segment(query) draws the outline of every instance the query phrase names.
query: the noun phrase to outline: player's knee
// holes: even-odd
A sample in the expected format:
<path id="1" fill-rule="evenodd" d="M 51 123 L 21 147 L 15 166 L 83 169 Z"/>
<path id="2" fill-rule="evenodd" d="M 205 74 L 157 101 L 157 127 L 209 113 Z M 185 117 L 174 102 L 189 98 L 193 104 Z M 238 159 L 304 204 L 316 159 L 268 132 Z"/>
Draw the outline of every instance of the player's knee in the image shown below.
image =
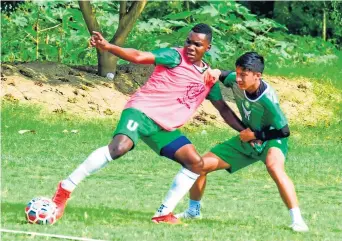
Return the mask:
<path id="1" fill-rule="evenodd" d="M 281 172 L 284 170 L 284 158 L 282 153 L 279 153 L 279 151 L 270 149 L 267 155 L 266 160 L 266 167 L 268 171 L 272 173 Z"/>
<path id="2" fill-rule="evenodd" d="M 277 170 L 278 169 L 275 163 L 273 162 L 268 162 L 270 163 L 266 163 L 266 167 L 268 172 L 271 173 L 275 173 Z"/>
<path id="3" fill-rule="evenodd" d="M 113 159 L 116 159 L 120 157 L 126 153 L 130 150 L 130 147 L 126 145 L 123 143 L 111 143 L 109 146 L 109 150 L 110 154 Z"/>
<path id="4" fill-rule="evenodd" d="M 272 177 L 279 177 L 284 174 L 284 168 L 283 163 L 279 160 L 273 159 L 275 160 L 266 163 L 266 166 L 267 170 Z"/>
<path id="5" fill-rule="evenodd" d="M 189 161 L 186 165 L 188 169 L 196 173 L 201 174 L 205 172 L 203 172 L 204 164 L 203 159 L 198 155 L 194 156 L 192 156 Z"/>

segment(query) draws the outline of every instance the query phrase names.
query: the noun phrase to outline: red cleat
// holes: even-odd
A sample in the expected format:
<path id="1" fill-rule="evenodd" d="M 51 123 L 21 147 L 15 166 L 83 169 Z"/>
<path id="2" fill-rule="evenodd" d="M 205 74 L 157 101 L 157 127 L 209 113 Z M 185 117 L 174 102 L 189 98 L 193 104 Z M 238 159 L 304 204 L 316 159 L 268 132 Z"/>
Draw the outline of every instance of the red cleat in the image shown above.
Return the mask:
<path id="1" fill-rule="evenodd" d="M 61 181 L 58 185 L 57 191 L 52 199 L 52 200 L 56 205 L 57 207 L 56 218 L 59 219 L 63 216 L 64 210 L 66 206 L 67 201 L 70 197 L 71 192 L 68 191 L 62 188 L 61 183 Z"/>
<path id="2" fill-rule="evenodd" d="M 160 223 L 177 224 L 181 224 L 181 222 L 178 218 L 174 216 L 172 212 L 170 212 L 170 213 L 166 215 L 153 217 L 151 220 L 152 220 L 152 222 L 156 223 Z"/>

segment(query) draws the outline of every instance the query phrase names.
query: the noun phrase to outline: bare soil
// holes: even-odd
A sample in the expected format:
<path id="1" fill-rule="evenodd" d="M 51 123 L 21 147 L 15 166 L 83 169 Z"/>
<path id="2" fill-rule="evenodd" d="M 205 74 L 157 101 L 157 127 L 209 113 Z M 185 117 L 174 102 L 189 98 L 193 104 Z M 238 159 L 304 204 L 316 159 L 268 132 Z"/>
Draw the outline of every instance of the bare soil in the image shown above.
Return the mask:
<path id="1" fill-rule="evenodd" d="M 110 117 L 117 117 L 121 112 L 130 95 L 146 81 L 153 70 L 153 66 L 145 66 L 132 64 L 120 66 L 117 71 L 115 80 L 113 81 L 103 77 L 97 76 L 95 67 L 72 67 L 61 64 L 49 62 L 33 62 L 17 64 L 2 64 L 1 69 L 1 96 L 2 100 L 7 101 L 23 103 L 41 106 L 49 112 L 57 114 L 65 113 L 86 118 L 91 117 L 97 117 L 101 118 Z M 317 97 L 314 93 L 312 83 L 304 79 L 291 80 L 280 77 L 265 76 L 266 81 L 272 85 L 277 91 L 281 104 L 282 108 L 290 122 L 310 123 L 314 123 L 323 118 L 328 118 L 333 112 L 317 105 Z M 200 107 L 194 116 L 190 123 L 196 126 L 202 124 L 211 124 L 220 125 L 224 123 L 216 110 L 209 101 L 205 101 Z M 237 112 L 231 91 L 229 89 L 222 86 L 222 91 L 226 101 Z"/>

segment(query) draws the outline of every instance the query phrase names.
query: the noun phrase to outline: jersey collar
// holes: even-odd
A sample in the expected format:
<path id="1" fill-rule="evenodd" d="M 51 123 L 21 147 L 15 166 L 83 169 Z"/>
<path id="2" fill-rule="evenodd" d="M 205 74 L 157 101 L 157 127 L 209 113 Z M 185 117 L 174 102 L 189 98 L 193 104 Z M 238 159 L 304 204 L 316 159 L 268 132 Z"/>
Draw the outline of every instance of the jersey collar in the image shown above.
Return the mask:
<path id="1" fill-rule="evenodd" d="M 268 83 L 263 80 L 261 80 L 262 82 L 266 84 L 267 87 L 266 88 L 262 94 L 257 98 L 253 100 L 248 97 L 245 90 L 243 91 L 246 99 L 251 102 L 255 102 L 259 100 L 263 95 L 269 91 L 269 87 Z"/>
<path id="2" fill-rule="evenodd" d="M 196 65 L 193 64 L 193 65 L 197 71 L 198 70 L 202 75 L 209 67 L 209 65 L 202 60 L 202 62 L 204 66 L 205 67 L 200 67 Z"/>

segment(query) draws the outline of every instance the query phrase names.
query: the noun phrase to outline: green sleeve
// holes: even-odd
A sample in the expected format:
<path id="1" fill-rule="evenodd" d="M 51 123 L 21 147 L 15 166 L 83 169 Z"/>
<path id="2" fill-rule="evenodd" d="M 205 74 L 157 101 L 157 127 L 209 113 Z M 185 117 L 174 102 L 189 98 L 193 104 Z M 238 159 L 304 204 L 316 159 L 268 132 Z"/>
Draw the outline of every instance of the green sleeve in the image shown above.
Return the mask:
<path id="1" fill-rule="evenodd" d="M 162 48 L 160 49 L 159 49 L 152 51 L 152 55 L 153 53 L 155 57 L 155 65 L 161 65 L 165 66 L 169 68 L 173 68 L 179 65 L 181 61 L 181 57 L 178 51 L 174 49 L 168 48 Z"/>
<path id="2" fill-rule="evenodd" d="M 236 84 L 236 72 L 232 72 L 224 79 L 223 84 L 227 87 L 232 87 L 235 82 Z"/>
<path id="3" fill-rule="evenodd" d="M 223 99 L 220 88 L 219 83 L 220 82 L 216 82 L 212 87 L 209 93 L 206 98 L 206 99 L 210 100 L 215 101 Z"/>
<path id="4" fill-rule="evenodd" d="M 268 113 L 268 117 L 271 125 L 278 130 L 282 128 L 286 125 L 288 124 L 287 120 L 283 112 L 280 107 L 277 96 L 276 97 L 274 93 L 270 93 L 272 94 L 268 94 L 268 98 L 265 98 L 264 101 L 265 106 Z"/>

